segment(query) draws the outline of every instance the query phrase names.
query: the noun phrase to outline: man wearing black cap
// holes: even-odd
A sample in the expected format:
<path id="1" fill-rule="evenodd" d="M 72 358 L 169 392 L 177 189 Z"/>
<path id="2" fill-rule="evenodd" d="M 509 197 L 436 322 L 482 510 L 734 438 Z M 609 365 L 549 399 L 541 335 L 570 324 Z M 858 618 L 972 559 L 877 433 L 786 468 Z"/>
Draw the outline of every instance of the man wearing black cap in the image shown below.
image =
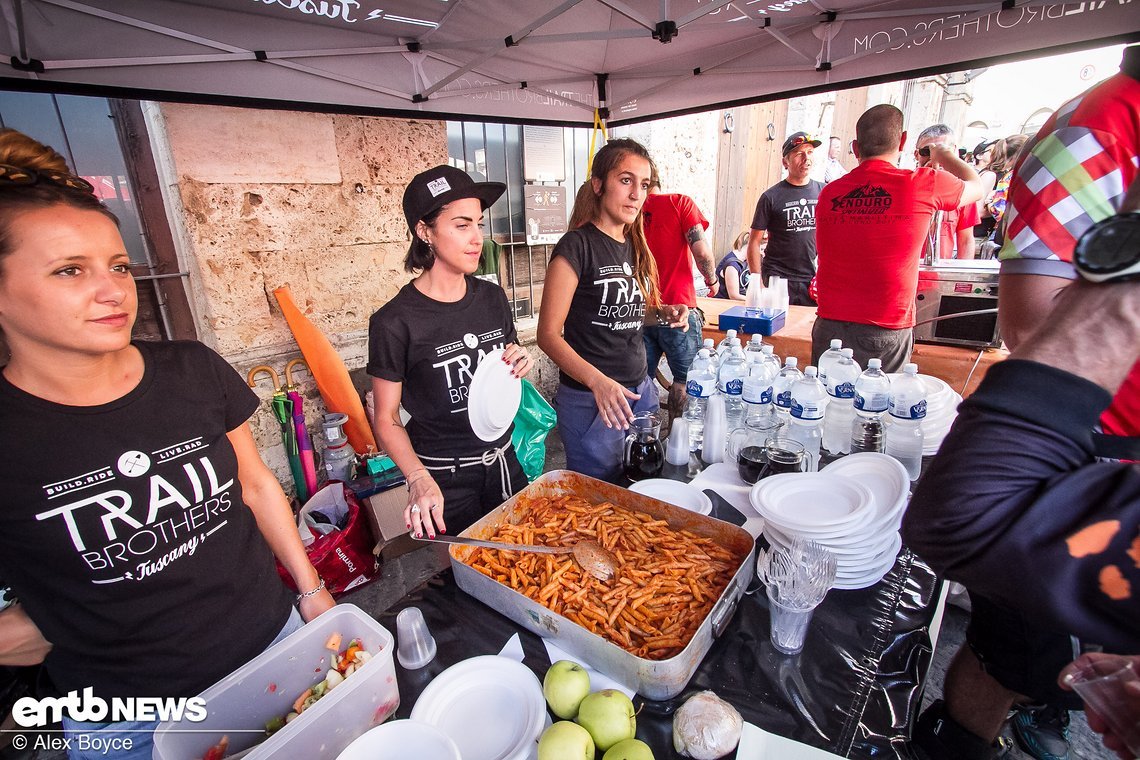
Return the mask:
<path id="1" fill-rule="evenodd" d="M 809 178 L 814 150 L 822 142 L 803 132 L 795 132 L 784 141 L 782 150 L 783 160 L 788 176 L 764 192 L 758 201 L 751 227 L 747 255 L 750 272 L 761 274 L 765 286 L 772 275 L 783 277 L 788 281 L 789 302 L 793 305 L 815 306 L 807 291 L 816 269 L 815 214 L 817 200 L 823 184 Z M 762 247 L 765 230 L 769 234 L 766 250 Z"/>

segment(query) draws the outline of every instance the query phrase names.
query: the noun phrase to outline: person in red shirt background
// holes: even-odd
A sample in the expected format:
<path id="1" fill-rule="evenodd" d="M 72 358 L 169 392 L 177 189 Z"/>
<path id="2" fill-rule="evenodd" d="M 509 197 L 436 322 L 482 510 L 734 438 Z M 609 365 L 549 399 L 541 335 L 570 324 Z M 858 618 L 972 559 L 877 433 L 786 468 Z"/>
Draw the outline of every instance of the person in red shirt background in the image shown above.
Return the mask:
<path id="1" fill-rule="evenodd" d="M 920 254 L 935 210 L 949 211 L 978 201 L 983 188 L 975 170 L 958 158 L 956 150 L 940 144 L 930 145 L 931 155 L 946 171 L 923 167 L 911 171 L 896 167 L 906 139 L 901 110 L 886 104 L 871 107 L 858 118 L 852 150 L 861 163 L 851 172 L 825 186 L 818 199 L 816 215 L 818 309 L 812 337 L 812 359 L 814 364 L 833 339 L 841 339 L 844 345 L 854 349 L 856 361 L 865 366 L 868 358 L 881 358 L 884 371 L 898 371 L 909 359 L 913 341 L 914 312 Z"/>
<path id="2" fill-rule="evenodd" d="M 977 203 L 969 203 L 952 210 L 943 212 L 939 228 L 939 241 L 938 254 L 940 259 L 975 259 L 975 251 L 973 229 L 980 221 Z M 932 157 L 930 147 L 935 144 L 947 145 L 951 150 L 956 149 L 953 131 L 948 125 L 940 123 L 926 128 L 918 135 L 914 154 L 918 167 L 929 167 L 938 170 L 943 169 Z"/>
<path id="3" fill-rule="evenodd" d="M 662 355 L 666 357 L 672 378 L 669 396 L 669 421 L 681 414 L 685 396 L 685 383 L 689 367 L 702 342 L 703 314 L 696 308 L 696 296 L 692 266 L 694 260 L 709 290 L 709 297 L 715 297 L 718 289 L 714 254 L 703 234 L 710 224 L 691 197 L 677 193 L 661 193 L 661 180 L 654 167 L 649 195 L 646 199 L 642 210 L 646 240 L 657 266 L 662 303 L 685 304 L 689 309 L 687 329 L 663 325 L 646 325 L 643 330 L 648 376 L 653 378 Z"/>

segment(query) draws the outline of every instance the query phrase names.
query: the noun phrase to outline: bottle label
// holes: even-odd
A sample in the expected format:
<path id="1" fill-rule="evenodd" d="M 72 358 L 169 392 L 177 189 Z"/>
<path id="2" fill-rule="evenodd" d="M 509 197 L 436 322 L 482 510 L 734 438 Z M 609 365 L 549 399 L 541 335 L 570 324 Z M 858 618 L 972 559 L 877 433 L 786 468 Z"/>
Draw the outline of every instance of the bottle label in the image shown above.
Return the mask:
<path id="1" fill-rule="evenodd" d="M 791 398 L 791 391 L 787 390 L 776 395 L 775 402 L 777 406 L 784 408 L 790 408 L 792 403 Z"/>
<path id="2" fill-rule="evenodd" d="M 890 412 L 891 416 L 901 419 L 919 420 L 926 417 L 927 409 L 927 404 L 926 400 L 922 400 L 914 404 L 908 404 L 905 400 L 901 403 L 892 398 L 889 403 Z"/>
<path id="3" fill-rule="evenodd" d="M 821 420 L 823 417 L 823 406 L 811 401 L 803 403 L 796 399 L 791 399 L 790 412 L 792 417 L 805 420 Z"/>
<path id="4" fill-rule="evenodd" d="M 745 382 L 743 388 L 743 399 L 747 402 L 757 404 L 766 404 L 771 402 L 772 394 L 772 390 L 771 386 L 765 387 L 760 387 L 756 382 Z"/>
<path id="5" fill-rule="evenodd" d="M 835 387 L 830 389 L 832 397 L 845 399 L 847 398 L 855 398 L 855 392 L 854 383 L 850 382 L 838 383 Z"/>
<path id="6" fill-rule="evenodd" d="M 882 393 L 875 393 L 868 395 L 862 394 L 855 392 L 853 404 L 855 409 L 870 412 L 882 412 L 888 410 L 888 398 L 886 394 Z"/>
<path id="7" fill-rule="evenodd" d="M 723 392 L 727 395 L 734 396 L 742 396 L 744 382 L 742 378 L 737 378 L 728 381 L 725 385 Z"/>
<path id="8" fill-rule="evenodd" d="M 687 380 L 686 387 L 687 395 L 691 397 L 707 398 L 707 397 L 711 396 L 711 385 L 704 385 L 695 380 Z"/>

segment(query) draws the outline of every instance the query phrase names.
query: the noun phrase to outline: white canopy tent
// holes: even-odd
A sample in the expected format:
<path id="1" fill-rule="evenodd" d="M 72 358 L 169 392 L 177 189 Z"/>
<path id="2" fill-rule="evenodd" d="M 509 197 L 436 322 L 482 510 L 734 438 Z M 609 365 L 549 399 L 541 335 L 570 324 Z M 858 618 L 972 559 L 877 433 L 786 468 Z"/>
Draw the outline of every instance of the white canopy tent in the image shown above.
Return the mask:
<path id="1" fill-rule="evenodd" d="M 1 45 L 0 88 L 328 111 L 570 125 L 591 125 L 597 106 L 612 125 L 934 72 L 967 68 L 1011 57 L 1140 39 L 1140 0 L 1053 3 L 1030 0 L 931 2 L 927 0 L 439 0 L 0 0 Z"/>

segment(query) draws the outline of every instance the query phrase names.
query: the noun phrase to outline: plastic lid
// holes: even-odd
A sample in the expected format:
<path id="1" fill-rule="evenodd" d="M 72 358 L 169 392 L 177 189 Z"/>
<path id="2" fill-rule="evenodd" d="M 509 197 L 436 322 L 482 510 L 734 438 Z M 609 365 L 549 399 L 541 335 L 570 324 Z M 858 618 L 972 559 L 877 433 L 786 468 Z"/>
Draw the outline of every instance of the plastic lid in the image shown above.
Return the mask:
<path id="1" fill-rule="evenodd" d="M 918 368 L 916 363 L 906 363 L 903 368 L 903 372 L 908 375 L 913 376 L 917 375 Z"/>
<path id="2" fill-rule="evenodd" d="M 708 349 L 712 349 L 715 345 L 714 340 L 710 338 L 706 338 L 703 342 L 703 346 Z"/>
<path id="3" fill-rule="evenodd" d="M 750 342 L 757 345 L 762 344 L 762 336 L 758 333 L 753 333 L 750 338 Z"/>
<path id="4" fill-rule="evenodd" d="M 768 355 L 773 354 L 773 346 L 767 344 L 763 344 L 761 349 L 762 353 Z"/>
<path id="5" fill-rule="evenodd" d="M 805 368 L 804 373 L 805 378 L 812 378 L 817 376 L 817 368 L 814 366 L 809 366 Z"/>
<path id="6" fill-rule="evenodd" d="M 709 349 L 705 348 L 701 348 L 698 352 L 698 357 L 704 359 L 708 359 L 710 355 Z M 710 343 L 711 341 L 705 341 Z"/>
<path id="7" fill-rule="evenodd" d="M 738 333 L 737 334 L 737 330 L 733 329 L 728 329 L 726 332 L 728 339 L 731 339 L 736 337 Z"/>
<path id="8" fill-rule="evenodd" d="M 790 356 L 786 358 L 785 366 L 794 368 L 798 366 L 798 358 L 794 356 Z"/>
<path id="9" fill-rule="evenodd" d="M 740 341 L 738 338 L 730 336 L 727 340 L 727 344 L 731 347 L 740 346 Z"/>
<path id="10" fill-rule="evenodd" d="M 876 370 L 881 368 L 881 358 L 869 358 L 867 365 L 868 370 Z"/>
<path id="11" fill-rule="evenodd" d="M 830 342 L 830 348 L 835 350 L 841 349 L 842 345 L 842 340 L 838 339 L 832 339 Z"/>
<path id="12" fill-rule="evenodd" d="M 842 348 L 841 351 L 841 355 L 846 358 L 853 358 L 853 349 L 849 348 Z"/>

